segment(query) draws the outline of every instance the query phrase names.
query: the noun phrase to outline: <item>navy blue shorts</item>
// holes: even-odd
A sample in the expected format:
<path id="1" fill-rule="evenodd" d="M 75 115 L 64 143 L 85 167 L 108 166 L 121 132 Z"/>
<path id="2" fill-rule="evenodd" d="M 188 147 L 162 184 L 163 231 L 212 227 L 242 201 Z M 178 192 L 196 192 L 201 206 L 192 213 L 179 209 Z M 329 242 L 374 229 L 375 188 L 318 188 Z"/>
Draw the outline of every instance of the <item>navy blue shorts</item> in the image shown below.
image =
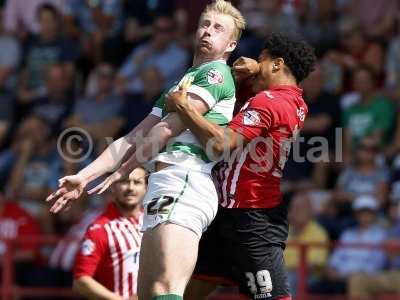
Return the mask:
<path id="1" fill-rule="evenodd" d="M 199 247 L 199 254 L 193 278 L 202 279 L 214 279 L 218 282 L 236 284 L 239 288 L 240 292 L 248 296 L 252 299 L 281 299 L 290 297 L 288 279 L 283 257 L 283 253 L 288 233 L 287 212 L 287 204 L 284 203 L 274 208 L 264 209 L 231 209 L 220 207 L 216 217 L 201 239 Z"/>

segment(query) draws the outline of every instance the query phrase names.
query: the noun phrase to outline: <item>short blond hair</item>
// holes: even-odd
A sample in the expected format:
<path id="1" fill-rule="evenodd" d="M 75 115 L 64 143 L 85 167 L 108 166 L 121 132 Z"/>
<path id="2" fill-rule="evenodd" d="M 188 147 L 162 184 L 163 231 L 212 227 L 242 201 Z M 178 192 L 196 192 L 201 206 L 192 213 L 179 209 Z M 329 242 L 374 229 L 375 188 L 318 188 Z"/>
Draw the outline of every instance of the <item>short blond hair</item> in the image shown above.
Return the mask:
<path id="1" fill-rule="evenodd" d="M 245 29 L 246 23 L 245 19 L 238 9 L 233 6 L 230 2 L 222 0 L 216 0 L 216 1 L 206 6 L 205 10 L 202 13 L 200 19 L 202 19 L 205 14 L 211 13 L 215 13 L 227 15 L 232 17 L 235 25 L 233 36 L 235 40 L 239 40 L 241 36 L 243 30 Z"/>

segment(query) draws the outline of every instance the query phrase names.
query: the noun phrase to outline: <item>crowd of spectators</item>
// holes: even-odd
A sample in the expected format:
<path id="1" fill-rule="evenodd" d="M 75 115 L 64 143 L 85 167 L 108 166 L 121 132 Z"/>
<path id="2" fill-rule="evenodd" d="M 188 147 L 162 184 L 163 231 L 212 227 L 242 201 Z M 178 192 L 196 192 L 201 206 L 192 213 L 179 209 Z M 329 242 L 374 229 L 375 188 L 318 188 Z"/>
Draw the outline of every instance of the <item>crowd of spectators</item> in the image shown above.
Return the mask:
<path id="1" fill-rule="evenodd" d="M 69 285 L 68 276 L 78 244 L 70 241 L 70 237 L 78 239 L 109 196 L 90 197 L 77 203 L 68 211 L 59 215 L 50 215 L 44 199 L 57 185 L 57 179 L 66 174 L 74 173 L 103 150 L 110 138 L 118 137 L 139 123 L 149 112 L 162 91 L 178 79 L 191 64 L 193 35 L 201 11 L 209 1 L 157 0 L 2 0 L 0 8 L 0 239 L 10 239 L 35 234 L 55 234 L 67 237 L 56 246 L 22 243 L 16 252 L 18 283 L 30 285 Z M 400 239 L 400 122 L 398 116 L 400 96 L 400 3 L 394 0 L 238 0 L 232 2 L 241 10 L 248 22 L 247 28 L 230 60 L 243 56 L 256 58 L 263 46 L 263 40 L 268 33 L 275 31 L 301 35 L 315 47 L 319 60 L 315 71 L 302 84 L 309 112 L 304 129 L 286 166 L 282 187 L 285 199 L 290 200 L 289 217 L 291 224 L 289 240 L 304 242 L 346 242 L 382 244 L 387 246 L 383 249 L 336 247 L 311 248 L 308 257 L 310 275 L 307 281 L 309 291 L 317 293 L 344 293 L 361 297 L 383 292 L 400 292 L 400 250 L 389 246 Z M 293 292 L 298 281 L 299 251 L 289 246 L 286 255 Z M 83 137 L 70 144 L 58 144 L 59 135 L 71 127 L 81 128 L 90 135 L 92 144 Z M 91 148 L 90 155 L 83 160 L 67 159 L 59 154 L 67 151 L 70 159 L 86 148 Z M 0 254 L 5 252 L 5 244 L 0 243 Z"/>

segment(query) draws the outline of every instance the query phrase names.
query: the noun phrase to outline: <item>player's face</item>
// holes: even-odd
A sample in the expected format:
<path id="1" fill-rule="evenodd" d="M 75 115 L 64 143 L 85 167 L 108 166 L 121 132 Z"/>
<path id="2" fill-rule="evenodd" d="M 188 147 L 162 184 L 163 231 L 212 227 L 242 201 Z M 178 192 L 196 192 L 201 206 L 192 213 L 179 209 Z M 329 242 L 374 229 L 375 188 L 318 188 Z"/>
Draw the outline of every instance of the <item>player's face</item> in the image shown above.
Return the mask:
<path id="1" fill-rule="evenodd" d="M 196 33 L 195 46 L 197 54 L 201 54 L 209 58 L 218 59 L 231 52 L 235 49 L 237 42 L 233 38 L 235 26 L 232 16 L 215 13 L 209 13 L 202 16 Z"/>
<path id="2" fill-rule="evenodd" d="M 146 183 L 145 176 L 146 174 L 144 170 L 140 168 L 137 168 L 130 174 L 128 180 L 125 180 L 115 183 L 113 187 L 113 193 L 115 197 L 116 204 L 120 207 L 124 209 L 129 209 L 137 206 L 140 202 L 145 193 L 147 188 Z"/>
<path id="3" fill-rule="evenodd" d="M 253 89 L 256 93 L 257 92 L 268 89 L 268 87 L 270 83 L 274 68 L 274 60 L 269 56 L 268 52 L 264 50 L 259 56 L 258 60 L 260 67 L 260 71 L 256 77 L 253 83 Z"/>

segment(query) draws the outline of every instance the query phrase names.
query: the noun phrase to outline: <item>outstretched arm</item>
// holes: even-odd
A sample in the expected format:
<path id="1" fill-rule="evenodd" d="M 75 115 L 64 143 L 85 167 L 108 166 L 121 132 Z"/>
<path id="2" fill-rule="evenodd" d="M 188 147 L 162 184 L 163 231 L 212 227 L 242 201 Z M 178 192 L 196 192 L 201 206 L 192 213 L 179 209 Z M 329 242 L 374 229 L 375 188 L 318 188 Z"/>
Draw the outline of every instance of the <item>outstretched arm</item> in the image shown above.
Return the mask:
<path id="1" fill-rule="evenodd" d="M 136 148 L 143 142 L 143 139 L 156 124 L 160 122 L 160 118 L 150 114 L 130 132 L 126 135 L 113 142 L 110 146 L 106 148 L 100 156 L 90 164 L 79 172 L 78 175 L 82 176 L 85 180 L 89 182 L 105 174 L 114 170 L 125 160 L 129 157 L 128 154 L 134 152 Z"/>
<path id="2" fill-rule="evenodd" d="M 129 133 L 125 136 L 120 138 L 107 147 L 99 157 L 75 175 L 72 175 L 64 177 L 59 180 L 59 188 L 53 193 L 47 197 L 46 201 L 55 201 L 49 212 L 57 213 L 71 201 L 79 198 L 82 194 L 84 189 L 88 183 L 105 174 L 114 170 L 133 153 L 138 146 L 143 141 L 143 137 L 147 135 L 151 128 L 161 121 L 159 117 L 150 114 L 137 126 Z"/>
<path id="3" fill-rule="evenodd" d="M 169 139 L 180 134 L 183 130 L 187 128 L 180 119 L 177 113 L 169 113 L 167 117 L 151 129 L 145 139 L 141 146 L 136 148 L 135 154 L 131 156 L 128 160 L 123 163 L 119 169 L 108 177 L 96 187 L 89 191 L 89 195 L 96 192 L 100 194 L 104 191 L 113 183 L 128 175 L 136 168 L 151 160 L 154 157 L 166 146 Z M 209 109 L 206 103 L 198 96 L 194 94 L 190 94 L 187 98 L 196 112 L 201 115 L 207 112 Z"/>

